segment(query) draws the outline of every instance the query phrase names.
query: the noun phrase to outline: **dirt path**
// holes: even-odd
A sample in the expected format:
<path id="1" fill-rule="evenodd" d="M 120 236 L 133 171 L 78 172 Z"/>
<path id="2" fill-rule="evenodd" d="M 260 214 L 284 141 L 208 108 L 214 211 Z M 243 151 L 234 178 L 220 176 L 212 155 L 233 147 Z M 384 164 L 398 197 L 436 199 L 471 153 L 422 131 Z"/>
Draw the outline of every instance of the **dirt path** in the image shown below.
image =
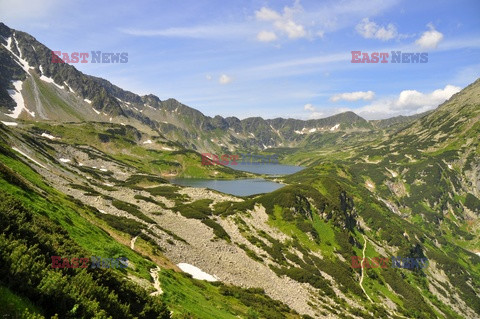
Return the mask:
<path id="1" fill-rule="evenodd" d="M 365 273 L 363 266 L 362 264 L 361 270 L 362 272 L 360 280 L 360 284 L 361 288 L 371 303 L 372 302 L 373 302 L 372 300 L 367 293 L 363 286 L 364 273 Z M 362 261 L 365 260 L 365 254 L 367 242 L 365 235 L 363 235 L 364 241 L 364 245 L 362 255 Z"/>
<path id="2" fill-rule="evenodd" d="M 130 243 L 130 247 L 133 251 L 134 250 L 134 246 L 136 241 L 138 237 L 139 236 L 136 236 L 132 238 Z"/>
<path id="3" fill-rule="evenodd" d="M 161 288 L 158 274 L 161 270 L 161 268 L 157 266 L 158 267 L 150 269 L 150 274 L 152 277 L 154 281 L 154 287 L 156 291 L 153 292 L 149 295 L 155 296 L 163 293 L 163 291 Z"/>

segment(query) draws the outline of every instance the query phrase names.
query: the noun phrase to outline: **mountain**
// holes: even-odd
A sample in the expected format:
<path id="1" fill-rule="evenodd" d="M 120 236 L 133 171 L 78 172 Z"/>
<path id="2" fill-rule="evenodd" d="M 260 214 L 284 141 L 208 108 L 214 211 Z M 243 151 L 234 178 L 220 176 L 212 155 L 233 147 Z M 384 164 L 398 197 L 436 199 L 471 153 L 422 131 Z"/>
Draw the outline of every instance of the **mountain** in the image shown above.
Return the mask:
<path id="1" fill-rule="evenodd" d="M 188 148 L 204 151 L 229 151 L 278 147 L 297 147 L 308 136 L 334 132 L 368 132 L 373 135 L 374 126 L 351 111 L 322 119 L 304 121 L 300 120 L 279 118 L 268 120 L 260 118 L 248 118 L 243 120 L 233 117 L 224 118 L 220 116 L 210 117 L 173 99 L 162 101 L 154 95 L 140 96 L 120 88 L 103 79 L 83 74 L 73 66 L 65 63 L 52 63 L 52 51 L 26 33 L 11 29 L 0 22 L 0 59 L 2 63 L 0 77 L 0 105 L 4 113 L 9 114 L 14 113 L 16 118 L 24 119 L 47 120 L 59 122 L 97 121 L 143 125 Z"/>
<path id="2" fill-rule="evenodd" d="M 162 101 L 153 95 L 139 96 L 117 87 L 106 80 L 85 75 L 67 64 L 49 64 L 51 52 L 31 36 L 0 24 L 0 107 L 0 275 L 0 314 L 8 316 L 79 318 L 476 318 L 480 316 L 480 249 L 479 144 L 480 83 L 479 79 L 428 114 L 369 122 L 351 112 L 316 120 L 210 117 L 173 99 Z M 271 193 L 238 197 L 203 188 L 182 187 L 171 184 L 167 177 L 235 178 L 255 176 L 220 166 L 202 166 L 199 151 L 229 151 L 267 151 L 279 155 L 284 162 L 306 165 L 304 170 L 292 175 L 274 178 L 286 185 Z M 51 268 L 54 256 L 68 258 L 128 258 L 128 268 Z M 395 258 L 429 262 L 421 267 L 393 267 Z M 196 274 L 213 281 L 198 280 L 185 272 Z M 355 267 L 359 257 L 364 267 Z"/>
<path id="3" fill-rule="evenodd" d="M 379 120 L 374 120 L 370 121 L 375 127 L 382 128 L 400 128 L 406 124 L 407 123 L 411 122 L 416 119 L 423 117 L 431 112 L 432 111 L 427 111 L 422 113 L 409 116 L 405 116 L 401 115 L 395 117 Z"/>

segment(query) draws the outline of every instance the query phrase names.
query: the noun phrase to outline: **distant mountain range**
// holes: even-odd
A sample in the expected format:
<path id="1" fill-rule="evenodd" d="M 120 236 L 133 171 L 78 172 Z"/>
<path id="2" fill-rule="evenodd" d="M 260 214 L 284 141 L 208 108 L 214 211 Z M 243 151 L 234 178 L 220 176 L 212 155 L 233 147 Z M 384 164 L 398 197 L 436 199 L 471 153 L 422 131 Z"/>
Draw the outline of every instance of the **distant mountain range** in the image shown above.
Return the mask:
<path id="1" fill-rule="evenodd" d="M 173 99 L 162 101 L 155 95 L 140 96 L 122 89 L 103 79 L 83 74 L 72 65 L 61 63 L 52 63 L 52 51 L 29 34 L 8 28 L 5 24 L 0 23 L 0 109 L 4 114 L 20 108 L 9 93 L 22 89 L 24 106 L 26 110 L 16 115 L 21 119 L 49 120 L 59 122 L 95 121 L 121 123 L 146 126 L 188 148 L 200 150 L 234 151 L 240 149 L 263 149 L 279 147 L 296 147 L 312 135 L 328 132 L 371 132 L 390 127 L 392 125 L 407 122 L 417 117 L 397 117 L 393 119 L 377 121 L 368 121 L 352 112 L 347 112 L 321 119 L 304 120 L 279 118 L 266 120 L 259 117 L 248 118 L 241 120 L 235 117 L 224 118 L 220 116 L 210 117 Z"/>

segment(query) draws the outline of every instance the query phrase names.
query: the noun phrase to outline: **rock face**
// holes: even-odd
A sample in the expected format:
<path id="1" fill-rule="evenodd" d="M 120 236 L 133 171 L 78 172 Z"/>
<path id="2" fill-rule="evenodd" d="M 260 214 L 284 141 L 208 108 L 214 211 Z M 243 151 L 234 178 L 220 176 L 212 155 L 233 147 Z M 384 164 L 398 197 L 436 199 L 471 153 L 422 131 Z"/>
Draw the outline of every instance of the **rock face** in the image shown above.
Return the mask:
<path id="1" fill-rule="evenodd" d="M 175 263 L 187 263 L 193 265 L 214 276 L 219 280 L 226 283 L 252 288 L 256 287 L 265 289 L 266 293 L 275 299 L 280 300 L 300 313 L 315 315 L 315 311 L 309 304 L 311 297 L 310 293 L 312 289 L 309 285 L 299 283 L 287 277 L 278 277 L 267 265 L 256 261 L 247 256 L 245 252 L 237 246 L 220 240 L 211 240 L 214 236 L 212 230 L 198 221 L 186 218 L 176 214 L 164 214 L 156 218 L 157 222 L 186 240 L 188 244 L 180 243 L 173 245 L 167 245 L 166 255 Z M 232 220 L 221 222 L 225 229 L 234 240 L 245 241 L 238 231 L 237 227 Z M 259 208 L 251 213 L 256 222 L 260 216 L 265 216 L 260 224 L 255 225 L 260 228 L 267 228 L 272 231 L 265 223 L 267 219 L 264 209 Z M 164 246 L 163 242 L 159 245 Z"/>

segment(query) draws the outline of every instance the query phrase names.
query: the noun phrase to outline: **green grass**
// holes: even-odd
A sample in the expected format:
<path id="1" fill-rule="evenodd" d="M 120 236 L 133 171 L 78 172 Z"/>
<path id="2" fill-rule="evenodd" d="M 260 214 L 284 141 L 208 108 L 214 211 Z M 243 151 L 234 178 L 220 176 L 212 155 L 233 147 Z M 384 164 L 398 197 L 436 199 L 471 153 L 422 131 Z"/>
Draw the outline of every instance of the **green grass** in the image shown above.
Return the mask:
<path id="1" fill-rule="evenodd" d="M 159 278 L 162 288 L 164 291 L 163 298 L 172 312 L 172 318 L 203 318 L 207 319 L 252 318 L 301 318 L 297 314 L 289 312 L 288 308 L 266 296 L 262 290 L 256 289 L 242 289 L 230 286 L 225 286 L 220 283 L 211 283 L 190 278 L 186 275 L 173 272 L 169 270 L 161 270 Z"/>
<path id="2" fill-rule="evenodd" d="M 218 289 L 210 284 L 201 282 L 188 278 L 183 275 L 167 270 L 162 270 L 159 278 L 161 286 L 164 291 L 163 298 L 169 306 L 174 318 L 185 318 L 185 315 L 190 315 L 196 318 L 236 318 L 234 309 L 242 308 L 238 302 L 233 308 L 229 307 L 232 302 L 228 302 L 218 293 Z"/>
<path id="3" fill-rule="evenodd" d="M 44 105 L 52 104 L 48 108 L 54 109 L 58 106 L 62 111 L 71 116 L 78 119 L 83 119 L 83 117 L 64 101 L 54 92 L 52 90 L 47 84 L 40 80 L 34 75 L 34 80 L 40 92 L 40 98 Z"/>
<path id="4" fill-rule="evenodd" d="M 12 318 L 20 318 L 24 312 L 32 314 L 36 314 L 40 317 L 43 317 L 41 311 L 29 300 L 14 293 L 6 287 L 0 285 L 0 317 L 5 319 Z"/>
<path id="5" fill-rule="evenodd" d="M 314 214 L 314 222 L 313 224 L 319 235 L 320 239 L 320 245 L 315 242 L 316 241 L 311 240 L 309 236 L 295 226 L 295 223 L 290 222 L 283 220 L 282 208 L 275 204 L 273 216 L 270 216 L 268 223 L 272 226 L 277 228 L 288 236 L 291 237 L 295 236 L 303 246 L 314 251 L 322 250 L 322 252 L 331 253 L 335 247 L 338 247 L 334 238 L 334 233 L 330 225 L 319 219 L 318 215 Z M 330 246 L 326 243 L 332 244 Z"/>
<path id="6" fill-rule="evenodd" d="M 319 235 L 320 239 L 320 243 L 319 245 L 323 255 L 327 256 L 332 254 L 335 248 L 340 248 L 337 244 L 335 239 L 335 235 L 332 224 L 330 222 L 326 222 L 317 215 L 319 214 L 313 214 L 313 225 Z"/>
<path id="7" fill-rule="evenodd" d="M 66 229 L 69 234 L 79 245 L 95 255 L 114 258 L 122 256 L 126 257 L 137 265 L 136 270 L 131 270 L 141 277 L 150 280 L 150 275 L 148 269 L 152 268 L 152 263 L 147 261 L 116 241 L 101 229 L 91 224 L 85 217 L 95 217 L 93 210 L 83 205 L 79 205 L 54 189 L 46 185 L 42 180 L 40 175 L 27 166 L 20 162 L 0 154 L 0 158 L 3 163 L 13 168 L 13 171 L 22 176 L 33 184 L 39 186 L 48 192 L 47 197 L 31 191 L 22 189 L 9 183 L 4 179 L 0 179 L 0 188 L 3 192 L 11 194 L 21 201 L 26 207 L 40 214 L 48 216 L 52 220 Z"/>

